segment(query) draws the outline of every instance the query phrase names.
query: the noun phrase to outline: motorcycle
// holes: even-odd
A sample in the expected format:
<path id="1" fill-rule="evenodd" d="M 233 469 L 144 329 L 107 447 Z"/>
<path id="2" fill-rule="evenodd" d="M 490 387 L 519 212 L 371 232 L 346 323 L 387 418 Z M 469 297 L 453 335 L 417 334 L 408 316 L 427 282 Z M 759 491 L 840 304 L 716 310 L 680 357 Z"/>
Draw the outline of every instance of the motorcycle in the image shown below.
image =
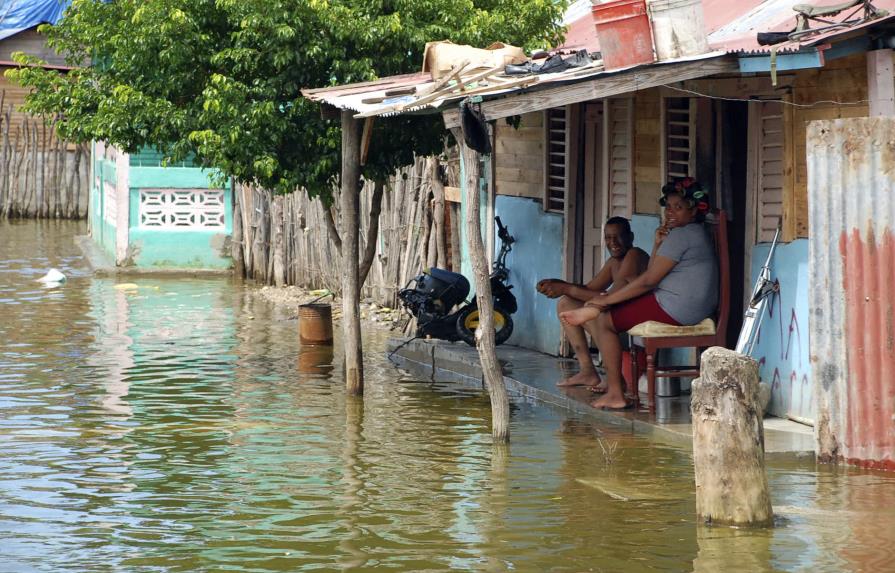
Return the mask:
<path id="1" fill-rule="evenodd" d="M 475 332 L 479 324 L 479 313 L 475 296 L 467 302 L 470 289 L 469 281 L 462 274 L 438 268 L 430 268 L 411 280 L 416 286 L 402 289 L 398 294 L 402 304 L 417 321 L 416 337 L 421 338 L 427 337 L 451 341 L 461 340 L 475 347 Z M 515 241 L 498 216 L 496 219 L 501 247 L 490 274 L 490 281 L 494 311 L 495 345 L 503 344 L 513 332 L 513 322 L 511 315 L 517 311 L 517 301 L 510 289 L 506 257 Z"/>

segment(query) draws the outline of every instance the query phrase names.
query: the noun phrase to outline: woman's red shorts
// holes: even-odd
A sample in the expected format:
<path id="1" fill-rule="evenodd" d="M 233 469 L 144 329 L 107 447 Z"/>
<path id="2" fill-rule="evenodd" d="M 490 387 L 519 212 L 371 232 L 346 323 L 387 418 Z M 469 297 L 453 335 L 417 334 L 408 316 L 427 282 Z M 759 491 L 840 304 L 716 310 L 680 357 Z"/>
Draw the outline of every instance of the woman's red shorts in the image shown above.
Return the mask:
<path id="1" fill-rule="evenodd" d="M 648 293 L 624 302 L 612 307 L 610 311 L 611 320 L 617 332 L 624 332 L 643 322 L 650 321 L 656 321 L 677 326 L 681 325 L 660 307 L 654 293 Z"/>

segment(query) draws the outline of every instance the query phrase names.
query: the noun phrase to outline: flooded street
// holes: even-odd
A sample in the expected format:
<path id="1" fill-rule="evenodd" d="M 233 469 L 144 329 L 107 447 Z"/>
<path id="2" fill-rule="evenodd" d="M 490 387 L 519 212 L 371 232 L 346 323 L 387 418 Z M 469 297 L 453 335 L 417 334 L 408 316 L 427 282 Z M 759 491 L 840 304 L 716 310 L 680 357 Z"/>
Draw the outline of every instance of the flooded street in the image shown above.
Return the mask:
<path id="1" fill-rule="evenodd" d="M 301 348 L 295 318 L 255 295 L 255 287 L 224 278 L 92 277 L 72 238 L 87 231 L 84 223 L 0 223 L 0 568 L 0 572 L 321 571 L 345 570 L 464 571 L 895 571 L 895 475 L 796 462 L 771 462 L 768 474 L 779 526 L 767 531 L 696 527 L 691 453 L 524 402 L 514 403 L 510 448 L 492 448 L 487 393 L 417 378 L 390 365 L 383 350 L 388 333 L 368 332 L 365 340 L 367 385 L 362 401 L 344 396 L 339 348 Z M 69 277 L 59 288 L 45 288 L 35 281 L 54 266 Z"/>

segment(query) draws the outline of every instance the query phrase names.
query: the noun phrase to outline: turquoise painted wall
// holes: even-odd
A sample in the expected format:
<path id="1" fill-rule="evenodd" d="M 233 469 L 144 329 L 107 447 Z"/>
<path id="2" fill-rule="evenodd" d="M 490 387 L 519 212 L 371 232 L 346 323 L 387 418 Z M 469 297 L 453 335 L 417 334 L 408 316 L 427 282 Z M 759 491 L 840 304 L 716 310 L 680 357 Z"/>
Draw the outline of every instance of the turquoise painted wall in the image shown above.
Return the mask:
<path id="1" fill-rule="evenodd" d="M 544 212 L 540 201 L 524 198 L 497 196 L 494 211 L 516 240 L 507 259 L 510 282 L 514 287 L 513 291 L 519 304 L 519 311 L 513 315 L 514 331 L 508 343 L 554 355 L 558 353 L 561 330 L 556 314 L 556 301 L 537 293 L 535 286 L 539 279 L 562 276 L 563 216 Z M 495 241 L 495 258 L 499 248 L 499 241 Z"/>
<path id="2" fill-rule="evenodd" d="M 104 200 L 103 184 L 107 182 L 115 186 L 117 174 L 115 163 L 103 158 L 94 157 L 94 178 L 91 182 L 91 191 L 89 209 L 91 220 L 91 231 L 93 240 L 101 247 L 104 252 L 114 260 L 115 256 L 116 226 L 108 222 L 104 216 L 106 207 Z M 99 179 L 99 188 L 95 185 Z"/>
<path id="3" fill-rule="evenodd" d="M 759 362 L 761 380 L 771 384 L 772 394 L 770 410 L 773 415 L 784 417 L 789 415 L 808 420 L 815 420 L 812 370 L 809 358 L 808 303 L 809 284 L 808 267 L 808 239 L 800 239 L 790 243 L 777 245 L 770 267 L 772 279 L 776 278 L 780 283 L 780 292 L 769 300 L 753 355 Z M 753 286 L 770 250 L 770 244 L 760 244 L 753 247 L 751 267 L 751 283 Z"/>
<path id="4" fill-rule="evenodd" d="M 232 197 L 227 184 L 224 195 L 225 211 L 225 227 L 219 230 L 187 230 L 142 228 L 139 221 L 139 191 L 144 188 L 202 189 L 215 187 L 214 172 L 193 167 L 190 160 L 173 167 L 161 167 L 161 154 L 145 148 L 140 153 L 129 155 L 129 202 L 121 207 L 129 210 L 129 223 L 128 266 L 174 269 L 227 269 L 232 266 L 228 239 L 232 232 Z M 117 183 L 116 163 L 93 156 L 95 179 L 91 183 L 91 219 L 93 240 L 115 260 L 116 227 L 105 220 L 102 182 Z M 97 178 L 101 186 L 96 187 Z"/>
<path id="5" fill-rule="evenodd" d="M 140 202 L 140 189 L 132 184 L 130 194 L 129 264 L 145 268 L 184 269 L 228 269 L 232 267 L 228 238 L 233 231 L 233 213 L 232 194 L 225 190 L 224 197 L 224 228 L 219 230 L 198 230 L 160 229 L 140 226 L 139 206 Z M 145 184 L 151 182 L 153 187 L 171 187 L 194 188 L 201 186 L 194 184 L 202 177 L 207 183 L 207 175 L 197 169 L 183 168 L 163 169 L 162 177 L 154 180 L 149 179 L 146 170 L 155 168 L 131 167 L 131 182 L 134 182 L 134 172 L 141 172 L 137 180 Z"/>

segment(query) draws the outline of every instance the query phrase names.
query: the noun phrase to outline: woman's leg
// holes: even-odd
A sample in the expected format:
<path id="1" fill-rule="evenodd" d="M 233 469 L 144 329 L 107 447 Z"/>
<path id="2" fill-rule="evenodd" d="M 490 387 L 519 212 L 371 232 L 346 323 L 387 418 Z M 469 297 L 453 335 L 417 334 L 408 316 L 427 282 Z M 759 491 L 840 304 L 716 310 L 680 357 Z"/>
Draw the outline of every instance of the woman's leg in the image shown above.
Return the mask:
<path id="1" fill-rule="evenodd" d="M 565 334 L 569 341 L 580 367 L 579 373 L 560 381 L 557 385 L 561 387 L 582 386 L 596 386 L 601 382 L 593 363 L 584 328 L 569 324 L 561 320 L 561 325 Z M 582 302 L 563 295 L 557 302 L 557 312 L 560 317 L 566 312 L 575 310 L 583 306 Z"/>
<path id="2" fill-rule="evenodd" d="M 622 348 L 618 333 L 613 324 L 611 314 L 607 312 L 600 315 L 595 322 L 594 330 L 589 330 L 594 337 L 603 359 L 603 365 L 606 371 L 606 377 L 607 391 L 605 395 L 595 401 L 591 405 L 597 408 L 624 408 L 629 405 L 624 395 L 624 383 L 621 372 Z"/>

